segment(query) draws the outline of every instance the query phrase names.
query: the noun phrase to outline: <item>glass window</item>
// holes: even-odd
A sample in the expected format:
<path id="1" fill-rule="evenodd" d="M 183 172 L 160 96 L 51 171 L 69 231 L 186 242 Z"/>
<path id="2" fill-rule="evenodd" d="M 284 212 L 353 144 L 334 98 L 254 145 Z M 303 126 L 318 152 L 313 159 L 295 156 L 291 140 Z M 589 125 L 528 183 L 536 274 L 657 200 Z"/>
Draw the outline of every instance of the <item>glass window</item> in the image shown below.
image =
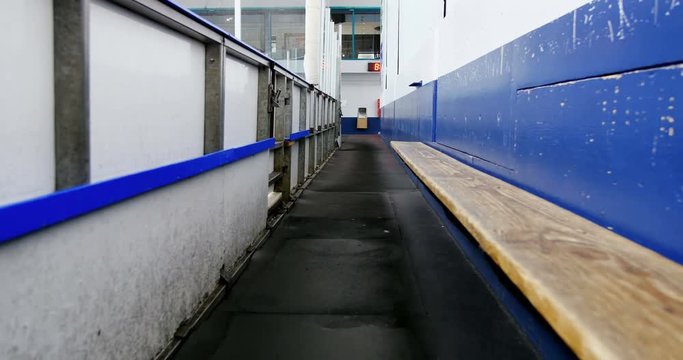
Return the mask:
<path id="1" fill-rule="evenodd" d="M 300 11 L 273 11 L 271 22 L 272 26 L 271 39 L 271 55 L 275 60 L 288 59 L 292 60 L 297 59 L 303 59 L 304 51 L 305 17 L 304 12 L 303 10 Z"/>
<path id="2" fill-rule="evenodd" d="M 353 59 L 353 16 L 352 12 L 348 11 L 333 11 L 331 15 L 332 21 L 337 25 L 341 24 L 342 28 L 342 59 Z"/>
<path id="3" fill-rule="evenodd" d="M 380 18 L 379 9 L 375 10 L 365 9 L 332 9 L 332 19 L 336 24 L 342 24 L 342 59 L 379 59 L 380 55 Z"/>
<path id="4" fill-rule="evenodd" d="M 219 9 L 205 8 L 200 9 L 190 9 L 194 12 L 229 33 L 234 35 L 234 28 L 235 24 L 234 15 L 234 8 L 223 8 Z"/>
<path id="5" fill-rule="evenodd" d="M 254 47 L 262 52 L 266 53 L 266 35 L 267 21 L 268 13 L 263 9 L 250 9 L 248 10 L 242 9 L 242 17 L 241 15 L 242 26 L 241 39 L 248 44 Z"/>
<path id="6" fill-rule="evenodd" d="M 354 51 L 356 59 L 378 59 L 380 50 L 380 15 L 376 13 L 369 14 L 367 13 L 355 13 L 355 23 L 354 27 L 355 41 L 354 40 L 355 46 Z"/>

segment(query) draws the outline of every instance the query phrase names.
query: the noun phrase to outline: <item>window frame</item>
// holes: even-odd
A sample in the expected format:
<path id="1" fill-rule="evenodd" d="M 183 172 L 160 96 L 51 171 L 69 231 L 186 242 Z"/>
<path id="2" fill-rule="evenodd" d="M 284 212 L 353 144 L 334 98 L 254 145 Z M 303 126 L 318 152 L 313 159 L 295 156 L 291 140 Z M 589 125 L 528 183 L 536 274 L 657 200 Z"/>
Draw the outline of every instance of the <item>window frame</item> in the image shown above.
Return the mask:
<path id="1" fill-rule="evenodd" d="M 378 23 L 381 27 L 381 12 L 379 7 L 330 7 L 331 14 L 351 14 L 351 58 L 341 58 L 345 61 L 350 60 L 362 60 L 366 61 L 371 60 L 378 60 L 381 58 L 381 54 L 371 59 L 369 58 L 358 58 L 358 55 L 356 47 L 356 14 L 378 15 L 379 19 Z"/>

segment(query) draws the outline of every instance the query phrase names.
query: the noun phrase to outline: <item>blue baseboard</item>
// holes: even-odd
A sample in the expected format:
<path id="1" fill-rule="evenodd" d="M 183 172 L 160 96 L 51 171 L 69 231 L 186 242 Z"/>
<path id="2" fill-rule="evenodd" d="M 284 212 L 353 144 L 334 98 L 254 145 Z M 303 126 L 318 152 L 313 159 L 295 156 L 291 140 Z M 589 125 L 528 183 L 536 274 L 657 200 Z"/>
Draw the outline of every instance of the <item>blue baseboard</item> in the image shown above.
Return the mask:
<path id="1" fill-rule="evenodd" d="M 461 161 L 540 196 L 683 264 L 683 220 L 683 129 L 676 125 L 683 117 L 683 48 L 677 44 L 683 36 L 683 7 L 653 7 L 650 1 L 625 0 L 619 7 L 615 1 L 595 1 L 515 40 L 385 106 L 382 111 L 381 132 L 387 139 L 431 142 Z"/>

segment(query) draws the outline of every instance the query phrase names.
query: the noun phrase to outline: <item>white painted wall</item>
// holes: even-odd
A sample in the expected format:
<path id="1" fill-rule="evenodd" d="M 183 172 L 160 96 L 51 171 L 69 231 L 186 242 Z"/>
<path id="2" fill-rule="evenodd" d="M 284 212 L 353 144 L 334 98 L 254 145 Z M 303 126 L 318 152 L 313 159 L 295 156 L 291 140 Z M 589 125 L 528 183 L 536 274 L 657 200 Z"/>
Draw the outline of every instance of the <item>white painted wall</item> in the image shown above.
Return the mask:
<path id="1" fill-rule="evenodd" d="M 301 88 L 297 86 L 292 86 L 291 103 L 292 109 L 291 134 L 305 129 L 299 129 L 300 112 L 301 96 Z"/>
<path id="2" fill-rule="evenodd" d="M 3 245 L 0 254 L 0 283 L 2 287 L 0 304 L 0 359 L 150 359 L 170 340 L 180 321 L 188 317 L 206 293 L 215 288 L 221 266 L 231 267 L 264 227 L 266 219 L 267 152 L 241 161 L 168 187 L 149 193 Z"/>
<path id="3" fill-rule="evenodd" d="M 300 146 L 299 147 L 300 141 L 292 145 L 290 149 L 291 153 L 290 152 L 291 157 L 290 180 L 290 186 L 293 190 L 298 184 L 298 171 L 299 163 L 298 159 Z"/>
<path id="4" fill-rule="evenodd" d="M 309 165 L 311 160 L 309 155 L 310 153 L 310 146 L 312 146 L 312 142 L 311 141 L 312 137 L 305 139 L 304 147 L 306 156 L 305 155 L 304 167 L 305 165 L 304 172 L 306 177 L 307 177 L 311 174 L 309 171 Z"/>
<path id="5" fill-rule="evenodd" d="M 353 117 L 357 116 L 358 108 L 363 107 L 367 108 L 368 117 L 377 117 L 377 101 L 380 97 L 382 92 L 380 74 L 376 73 L 357 74 L 353 73 L 342 73 L 341 100 L 342 113 L 344 117 Z"/>
<path id="6" fill-rule="evenodd" d="M 256 141 L 257 127 L 258 77 L 258 69 L 254 66 L 228 56 L 225 61 L 225 102 L 224 145 L 225 149 L 246 145 Z"/>
<path id="7" fill-rule="evenodd" d="M 386 88 L 382 96 L 382 104 L 387 104 L 413 90 L 408 85 L 413 82 L 421 80 L 426 83 L 452 71 L 509 42 L 589 2 L 589 0 L 520 0 L 516 1 L 502 0 L 452 0 L 447 2 L 447 17 L 443 18 L 443 1 L 426 2 L 403 0 L 382 0 L 383 22 L 382 28 L 383 58 L 382 85 Z M 400 29 L 399 25 L 399 7 L 400 9 Z M 400 47 L 400 54 L 396 52 Z"/>
<path id="8" fill-rule="evenodd" d="M 0 107 L 2 114 L 0 118 L 0 206 L 13 202 L 52 192 L 54 188 L 54 124 L 53 39 L 52 2 L 40 0 L 6 1 L 0 14 L 0 23 L 4 30 L 0 40 L 0 85 Z"/>
<path id="9" fill-rule="evenodd" d="M 314 114 L 313 110 L 314 104 L 314 98 L 311 92 L 307 90 L 307 113 L 306 128 L 309 129 L 314 126 L 313 125 L 313 120 Z"/>
<path id="10" fill-rule="evenodd" d="M 273 169 L 272 153 L 267 151 L 243 160 L 0 245 L 0 359 L 86 359 L 93 358 L 150 359 L 171 339 L 179 323 L 190 315 L 208 291 L 215 287 L 221 266 L 231 267 L 264 227 L 266 221 L 267 175 Z M 204 45 L 107 2 L 93 0 L 90 9 L 91 168 L 93 180 L 97 181 L 203 155 Z M 0 204 L 50 192 L 54 185 L 52 14 L 49 0 L 9 1 L 0 18 L 9 30 L 0 40 L 0 46 L 9 56 L 0 57 L 1 84 L 0 103 Z M 246 97 L 253 71 L 234 62 L 225 66 L 239 76 L 228 75 L 228 83 L 243 75 L 244 92 L 228 98 L 228 114 L 249 112 L 245 102 L 234 103 L 238 96 Z M 232 147 L 247 137 L 242 134 L 225 142 Z"/>
<path id="11" fill-rule="evenodd" d="M 90 7 L 90 23 L 91 167 L 91 177 L 93 182 L 143 170 L 203 155 L 204 113 L 204 66 L 205 49 L 203 44 L 182 35 L 108 2 L 93 0 Z"/>
<path id="12" fill-rule="evenodd" d="M 313 108 L 314 97 L 310 91 L 306 91 L 307 96 L 306 107 L 306 129 L 310 129 L 313 125 L 313 119 L 314 115 Z M 310 161 L 313 161 L 310 158 L 310 147 L 313 146 L 312 140 L 313 136 L 305 139 L 304 147 L 305 155 L 305 160 L 304 164 L 305 168 L 305 175 L 306 177 L 310 175 L 309 168 Z"/>

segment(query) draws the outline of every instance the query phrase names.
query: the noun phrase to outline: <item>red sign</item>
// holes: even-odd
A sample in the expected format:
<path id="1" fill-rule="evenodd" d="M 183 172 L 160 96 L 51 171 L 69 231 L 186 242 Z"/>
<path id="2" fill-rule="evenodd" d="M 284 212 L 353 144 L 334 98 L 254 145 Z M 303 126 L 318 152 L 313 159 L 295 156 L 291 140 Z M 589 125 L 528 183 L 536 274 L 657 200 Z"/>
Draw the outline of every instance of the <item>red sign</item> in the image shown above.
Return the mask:
<path id="1" fill-rule="evenodd" d="M 368 65 L 368 72 L 380 72 L 381 70 L 381 63 L 379 62 L 369 62 Z"/>

